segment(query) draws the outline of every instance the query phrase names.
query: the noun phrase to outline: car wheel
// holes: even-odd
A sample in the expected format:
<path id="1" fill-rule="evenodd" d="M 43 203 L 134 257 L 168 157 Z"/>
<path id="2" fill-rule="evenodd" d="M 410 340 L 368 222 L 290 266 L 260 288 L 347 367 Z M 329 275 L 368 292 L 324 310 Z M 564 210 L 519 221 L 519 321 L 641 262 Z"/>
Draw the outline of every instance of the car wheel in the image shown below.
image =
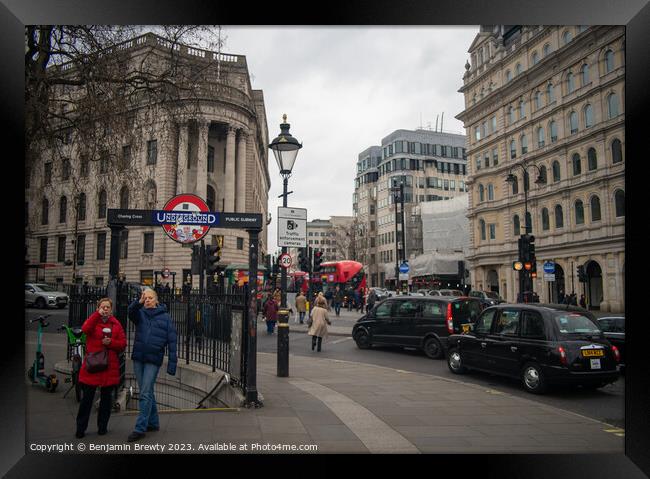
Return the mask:
<path id="1" fill-rule="evenodd" d="M 534 363 L 527 363 L 522 370 L 522 381 L 524 386 L 527 391 L 536 394 L 542 394 L 547 391 L 547 386 L 544 375 L 539 365 Z"/>
<path id="2" fill-rule="evenodd" d="M 40 297 L 36 299 L 35 304 L 36 308 L 43 309 L 47 308 L 46 307 L 46 301 L 41 297 Z"/>
<path id="3" fill-rule="evenodd" d="M 431 338 L 426 339 L 423 348 L 426 356 L 432 359 L 436 359 L 441 358 L 443 354 L 443 350 L 439 340 L 433 337 L 429 337 Z"/>
<path id="4" fill-rule="evenodd" d="M 367 331 L 363 330 L 358 330 L 354 337 L 354 339 L 356 344 L 359 349 L 369 349 L 372 345 L 370 341 L 370 337 Z"/>
<path id="5" fill-rule="evenodd" d="M 449 368 L 452 373 L 457 374 L 463 374 L 467 372 L 467 368 L 463 364 L 460 351 L 455 348 L 450 350 L 448 355 L 447 362 Z"/>

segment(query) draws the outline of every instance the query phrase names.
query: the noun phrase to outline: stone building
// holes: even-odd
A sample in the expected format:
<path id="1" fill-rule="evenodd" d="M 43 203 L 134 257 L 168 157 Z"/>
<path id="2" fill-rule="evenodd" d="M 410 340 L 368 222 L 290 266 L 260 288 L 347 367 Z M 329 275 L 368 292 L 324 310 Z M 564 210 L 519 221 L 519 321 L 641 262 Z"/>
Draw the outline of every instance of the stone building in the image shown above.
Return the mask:
<path id="1" fill-rule="evenodd" d="M 268 135 L 263 92 L 252 89 L 245 56 L 211 52 L 180 45 L 171 45 L 156 35 L 148 33 L 116 47 L 130 62 L 147 62 L 154 70 L 173 57 L 185 62 L 176 75 L 197 71 L 201 73 L 201 83 L 194 84 L 196 96 L 175 98 L 156 106 L 143 101 L 126 113 L 127 134 L 108 131 L 113 148 L 105 153 L 133 167 L 123 173 L 112 165 L 108 172 L 101 155 L 99 161 L 91 161 L 81 152 L 88 140 L 80 135 L 69 135 L 58 148 L 43 148 L 40 161 L 26 172 L 26 210 L 29 218 L 26 222 L 27 259 L 31 265 L 46 265 L 38 279 L 53 282 L 86 281 L 90 284 L 106 284 L 108 280 L 110 236 L 106 218 L 106 208 L 162 209 L 169 199 L 181 193 L 193 193 L 206 201 L 211 211 L 261 213 L 266 219 L 270 180 L 267 155 Z M 168 238 L 161 227 L 128 227 L 120 242 L 120 269 L 127 281 L 150 283 L 155 272 L 166 268 L 175 273 L 177 287 L 189 274 L 191 250 Z M 209 245 L 223 239 L 221 264 L 248 263 L 247 235 L 245 231 L 212 228 L 204 240 Z M 266 225 L 260 236 L 260 258 L 268 249 Z M 70 170 L 79 172 L 76 178 L 70 178 Z M 75 68 L 64 65 L 56 68 Z"/>
<path id="2" fill-rule="evenodd" d="M 468 135 L 470 248 L 471 283 L 474 289 L 498 291 L 506 300 L 514 301 L 518 292 L 518 280 L 511 263 L 518 257 L 517 240 L 525 231 L 524 167 L 528 173 L 528 220 L 535 238 L 538 276 L 533 285 L 541 301 L 557 301 L 559 294 L 575 292 L 580 297 L 584 290 L 589 307 L 618 312 L 624 310 L 625 235 L 624 181 L 625 149 L 624 99 L 625 67 L 625 29 L 618 26 L 517 26 L 491 25 L 481 27 L 469 49 L 471 64 L 467 62 L 461 90 L 465 99 L 465 110 L 456 117 L 464 123 Z M 555 261 L 555 282 L 543 281 L 542 266 L 544 261 Z M 579 283 L 576 271 L 583 264 L 588 277 L 588 283 Z M 516 177 L 512 184 L 505 181 L 510 172 Z M 540 176 L 546 181 L 540 184 L 535 181 Z"/>
<path id="3" fill-rule="evenodd" d="M 419 129 L 414 131 L 400 129 L 382 139 L 381 146 L 372 146 L 360 153 L 358 157 L 353 206 L 356 233 L 355 237 L 358 260 L 364 264 L 369 285 L 383 287 L 391 281 L 395 284 L 395 260 L 402 257 L 404 247 L 396 244 L 396 237 L 401 235 L 401 221 L 395 222 L 396 210 L 392 188 L 404 183 L 405 230 L 405 258 L 409 259 L 423 253 L 421 223 L 417 206 L 423 202 L 445 200 L 466 193 L 466 174 L 465 135 Z"/>
<path id="4" fill-rule="evenodd" d="M 314 252 L 319 251 L 323 252 L 322 261 L 336 261 L 352 259 L 353 251 L 350 234 L 354 217 L 348 216 L 332 216 L 327 220 L 315 219 L 307 223 L 307 244 Z M 298 258 L 299 254 L 299 248 L 289 248 L 289 253 L 292 257 L 292 271 L 300 270 Z"/>

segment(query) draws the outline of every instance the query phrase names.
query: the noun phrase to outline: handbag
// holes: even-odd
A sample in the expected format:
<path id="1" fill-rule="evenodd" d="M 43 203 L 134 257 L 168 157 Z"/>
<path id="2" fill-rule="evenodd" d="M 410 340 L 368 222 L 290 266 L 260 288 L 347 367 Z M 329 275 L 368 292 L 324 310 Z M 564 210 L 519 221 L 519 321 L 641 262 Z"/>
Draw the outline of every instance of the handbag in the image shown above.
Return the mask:
<path id="1" fill-rule="evenodd" d="M 309 317 L 308 318 L 306 323 L 308 327 L 311 327 L 313 323 L 313 320 L 311 316 Z"/>
<path id="2" fill-rule="evenodd" d="M 108 351 L 105 347 L 102 350 L 94 352 L 89 352 L 86 356 L 86 368 L 87 372 L 91 373 L 95 373 L 103 371 L 108 368 Z"/>

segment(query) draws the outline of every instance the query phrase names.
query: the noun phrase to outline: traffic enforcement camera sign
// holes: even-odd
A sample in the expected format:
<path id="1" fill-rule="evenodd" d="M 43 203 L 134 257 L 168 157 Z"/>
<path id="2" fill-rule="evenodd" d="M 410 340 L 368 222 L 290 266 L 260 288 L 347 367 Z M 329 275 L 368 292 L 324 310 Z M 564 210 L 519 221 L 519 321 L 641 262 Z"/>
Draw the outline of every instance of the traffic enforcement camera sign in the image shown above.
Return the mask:
<path id="1" fill-rule="evenodd" d="M 307 247 L 307 233 L 306 229 L 307 219 L 307 209 L 300 208 L 278 207 L 278 247 Z"/>

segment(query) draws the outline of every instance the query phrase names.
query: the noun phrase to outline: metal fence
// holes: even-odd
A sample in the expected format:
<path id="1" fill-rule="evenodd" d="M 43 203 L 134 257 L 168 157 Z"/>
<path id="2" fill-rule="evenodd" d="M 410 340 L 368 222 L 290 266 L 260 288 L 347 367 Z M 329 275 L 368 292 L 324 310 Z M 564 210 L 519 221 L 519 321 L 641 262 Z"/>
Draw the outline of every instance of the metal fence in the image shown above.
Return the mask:
<path id="1" fill-rule="evenodd" d="M 239 386 L 244 390 L 246 385 L 246 340 L 245 328 L 247 313 L 247 288 L 230 287 L 214 289 L 207 293 L 201 295 L 197 289 L 183 294 L 162 291 L 158 292 L 159 303 L 165 305 L 177 332 L 177 358 L 179 363 L 183 360 L 187 365 L 191 362 L 210 366 L 213 372 L 217 369 L 229 373 L 232 383 Z M 70 298 L 68 323 L 71 327 L 80 326 L 97 308 L 97 303 L 101 298 L 108 297 L 107 287 L 97 287 L 81 285 L 68 288 Z M 121 377 L 125 386 L 125 360 L 131 355 L 136 329 L 135 325 L 127 318 L 129 304 L 140 299 L 141 290 L 139 286 L 123 283 L 118 286 L 113 312 L 114 316 L 120 321 L 127 335 L 127 349 L 122 356 Z"/>

